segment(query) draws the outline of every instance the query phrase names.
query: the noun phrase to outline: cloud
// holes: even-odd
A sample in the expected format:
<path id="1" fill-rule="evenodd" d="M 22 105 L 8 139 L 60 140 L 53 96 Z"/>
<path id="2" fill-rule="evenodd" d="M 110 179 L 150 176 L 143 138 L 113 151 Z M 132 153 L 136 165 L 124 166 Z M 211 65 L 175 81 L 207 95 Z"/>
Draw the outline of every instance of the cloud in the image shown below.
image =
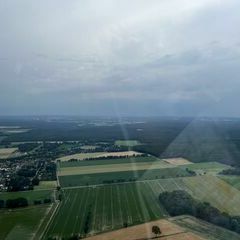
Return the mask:
<path id="1" fill-rule="evenodd" d="M 83 109 L 82 114 L 88 114 L 93 108 L 96 114 L 112 114 L 116 101 L 122 113 L 149 114 L 180 114 L 179 109 L 184 109 L 184 114 L 190 115 L 205 112 L 213 114 L 219 114 L 220 108 L 214 112 L 214 106 L 225 101 L 230 105 L 235 104 L 238 97 L 239 82 L 240 46 L 239 41 L 240 31 L 237 27 L 240 23 L 240 18 L 238 11 L 240 4 L 237 0 L 222 1 L 218 0 L 207 0 L 199 1 L 183 0 L 180 5 L 178 0 L 149 1 L 145 0 L 121 1 L 115 1 L 105 0 L 100 2 L 95 0 L 72 1 L 68 2 L 61 0 L 35 2 L 28 0 L 21 1 L 4 1 L 0 6 L 0 28 L 2 32 L 0 36 L 0 114 L 20 114 L 24 110 L 25 114 L 38 113 L 79 113 L 79 108 Z M 229 108 L 226 104 L 222 104 L 222 115 L 229 114 Z M 232 110 L 232 115 L 239 114 Z"/>

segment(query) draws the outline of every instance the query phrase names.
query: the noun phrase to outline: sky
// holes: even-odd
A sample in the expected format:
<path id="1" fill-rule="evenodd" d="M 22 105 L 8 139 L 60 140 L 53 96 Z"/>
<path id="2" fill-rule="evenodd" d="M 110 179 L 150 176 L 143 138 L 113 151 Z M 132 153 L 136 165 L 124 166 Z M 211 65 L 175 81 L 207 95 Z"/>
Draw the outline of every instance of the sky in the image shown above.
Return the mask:
<path id="1" fill-rule="evenodd" d="M 240 101 L 240 13 L 240 0 L 100 0 L 43 0 L 39 1 L 27 0 L 0 0 L 0 115 L 108 115 L 153 116 L 226 116 L 240 117 L 240 109 L 237 105 Z"/>

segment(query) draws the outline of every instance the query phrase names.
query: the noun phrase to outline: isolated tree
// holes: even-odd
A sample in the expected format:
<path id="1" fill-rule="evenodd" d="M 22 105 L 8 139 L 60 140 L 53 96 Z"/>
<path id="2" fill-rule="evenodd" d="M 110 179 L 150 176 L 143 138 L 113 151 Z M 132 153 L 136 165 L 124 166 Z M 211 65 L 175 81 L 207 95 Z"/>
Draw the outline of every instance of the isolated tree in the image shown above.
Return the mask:
<path id="1" fill-rule="evenodd" d="M 152 226 L 152 231 L 156 236 L 156 237 L 161 234 L 161 231 L 159 227 L 155 225 L 156 226 Z"/>

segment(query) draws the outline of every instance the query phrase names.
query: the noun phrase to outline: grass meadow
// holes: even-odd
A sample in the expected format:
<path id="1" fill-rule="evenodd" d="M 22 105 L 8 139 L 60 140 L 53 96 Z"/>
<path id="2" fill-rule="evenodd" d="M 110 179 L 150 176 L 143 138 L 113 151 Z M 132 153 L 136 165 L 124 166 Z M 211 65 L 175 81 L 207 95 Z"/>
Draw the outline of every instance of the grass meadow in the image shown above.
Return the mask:
<path id="1" fill-rule="evenodd" d="M 47 213 L 49 209 L 49 205 L 40 205 L 42 206 L 24 208 L 10 211 L 8 210 L 1 210 L 0 213 L 0 239 L 5 240 L 13 240 L 17 239 L 32 240 L 37 232 L 42 220 Z"/>

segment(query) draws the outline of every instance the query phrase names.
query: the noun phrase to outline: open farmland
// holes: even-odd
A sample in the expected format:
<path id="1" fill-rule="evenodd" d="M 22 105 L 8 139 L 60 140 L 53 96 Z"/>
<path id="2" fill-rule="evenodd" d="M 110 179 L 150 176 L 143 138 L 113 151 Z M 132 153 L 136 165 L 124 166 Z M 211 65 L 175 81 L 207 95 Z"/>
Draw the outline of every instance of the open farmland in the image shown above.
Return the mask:
<path id="1" fill-rule="evenodd" d="M 139 181 L 157 179 L 165 178 L 184 177 L 192 176 L 189 172 L 184 169 L 175 167 L 176 168 L 168 168 L 140 170 L 125 171 L 119 172 L 115 172 L 88 174 L 73 175 L 59 176 L 60 185 L 63 187 L 81 186 L 105 184 L 109 183 L 126 182 Z"/>
<path id="2" fill-rule="evenodd" d="M 13 154 L 19 149 L 17 148 L 0 148 L 0 159 L 8 158 L 9 157 Z"/>
<path id="3" fill-rule="evenodd" d="M 25 208 L 11 211 L 1 210 L 0 213 L 0 239 L 3 240 L 13 240 L 17 239 L 32 240 L 35 235 L 37 232 L 42 219 L 44 218 L 48 211 L 49 211 L 50 207 L 49 205 L 43 205 L 35 207 Z"/>
<path id="4" fill-rule="evenodd" d="M 77 234 L 79 233 L 83 234 L 87 223 L 87 232 L 90 234 L 99 233 L 103 231 L 118 229 L 122 227 L 126 224 L 131 225 L 137 224 L 161 218 L 167 214 L 165 210 L 159 202 L 158 197 L 161 192 L 177 190 L 185 190 L 191 194 L 194 198 L 207 202 L 223 211 L 233 215 L 240 215 L 240 210 L 238 206 L 240 205 L 240 192 L 223 181 L 216 177 L 207 175 L 194 177 L 164 179 L 131 183 L 116 184 L 94 187 L 88 187 L 63 189 L 63 198 L 58 211 L 50 225 L 45 236 L 67 236 L 73 233 Z"/>
<path id="5" fill-rule="evenodd" d="M 64 156 L 58 159 L 58 160 L 63 161 L 68 161 L 72 159 L 82 160 L 92 158 L 100 158 L 113 157 L 117 157 L 134 156 L 141 155 L 141 153 L 133 151 L 125 151 L 123 152 L 101 152 L 85 153 L 81 153 Z"/>

